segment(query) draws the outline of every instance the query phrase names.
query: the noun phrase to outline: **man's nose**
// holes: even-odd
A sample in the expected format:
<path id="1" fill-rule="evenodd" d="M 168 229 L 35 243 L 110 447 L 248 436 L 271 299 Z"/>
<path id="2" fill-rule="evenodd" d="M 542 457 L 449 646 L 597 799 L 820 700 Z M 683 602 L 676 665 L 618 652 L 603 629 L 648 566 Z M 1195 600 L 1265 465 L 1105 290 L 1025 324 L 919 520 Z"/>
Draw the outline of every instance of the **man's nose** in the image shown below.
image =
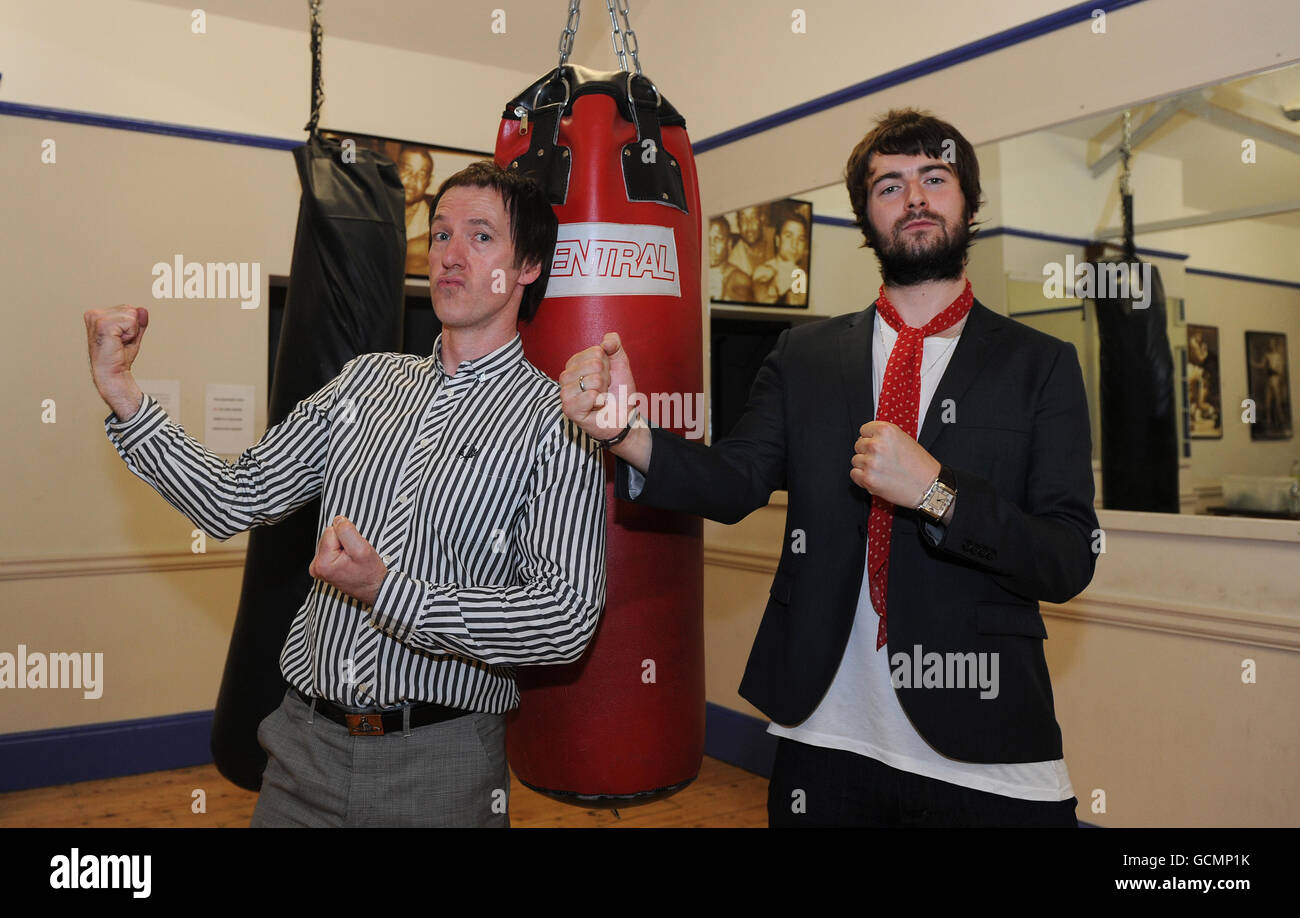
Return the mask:
<path id="1" fill-rule="evenodd" d="M 914 209 L 919 208 L 923 209 L 926 205 L 926 199 L 925 188 L 921 181 L 912 182 L 907 185 L 907 206 Z"/>
<path id="2" fill-rule="evenodd" d="M 445 268 L 460 267 L 464 265 L 466 248 L 465 243 L 458 238 L 453 236 L 441 248 L 441 262 Z"/>

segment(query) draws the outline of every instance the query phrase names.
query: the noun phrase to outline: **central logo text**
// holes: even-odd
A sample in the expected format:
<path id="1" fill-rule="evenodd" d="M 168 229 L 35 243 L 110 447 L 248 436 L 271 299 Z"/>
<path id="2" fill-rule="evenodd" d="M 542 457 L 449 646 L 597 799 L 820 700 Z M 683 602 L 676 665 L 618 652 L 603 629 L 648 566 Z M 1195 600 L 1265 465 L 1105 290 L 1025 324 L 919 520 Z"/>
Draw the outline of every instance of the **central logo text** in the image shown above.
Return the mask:
<path id="1" fill-rule="evenodd" d="M 547 298 L 575 296 L 631 295 L 681 296 L 677 254 L 672 228 L 650 225 L 587 222 L 560 225 L 546 293 Z"/>

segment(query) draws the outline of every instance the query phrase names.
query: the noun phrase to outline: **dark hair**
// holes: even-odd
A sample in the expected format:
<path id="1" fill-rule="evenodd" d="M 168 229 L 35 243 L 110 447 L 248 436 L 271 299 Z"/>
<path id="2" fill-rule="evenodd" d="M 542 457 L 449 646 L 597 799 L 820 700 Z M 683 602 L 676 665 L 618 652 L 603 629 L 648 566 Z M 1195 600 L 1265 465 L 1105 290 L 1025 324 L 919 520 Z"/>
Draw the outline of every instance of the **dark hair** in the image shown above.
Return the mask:
<path id="1" fill-rule="evenodd" d="M 806 235 L 808 231 L 808 222 L 803 215 L 796 210 L 792 209 L 784 214 L 779 221 L 775 221 L 774 225 L 779 236 L 780 231 L 787 222 L 796 222 L 803 228 Z"/>
<path id="2" fill-rule="evenodd" d="M 430 238 L 432 242 L 432 223 L 441 197 L 451 188 L 464 187 L 491 188 L 498 193 L 509 218 L 511 238 L 515 259 L 514 267 L 536 263 L 542 269 L 538 278 L 526 287 L 519 307 L 519 318 L 527 322 L 535 316 L 545 293 L 558 233 L 558 221 L 542 187 L 533 180 L 515 171 L 505 171 L 490 160 L 473 162 L 441 183 L 430 205 Z"/>
<path id="3" fill-rule="evenodd" d="M 868 212 L 869 190 L 867 182 L 872 154 L 899 155 L 924 155 L 950 163 L 955 169 L 966 204 L 967 218 L 972 219 L 982 204 L 978 161 L 972 146 L 956 128 L 927 112 L 909 108 L 890 110 L 858 144 L 850 155 L 846 166 L 845 179 L 857 224 L 865 236 L 864 247 L 870 244 L 870 226 Z M 971 224 L 971 242 L 978 230 Z"/>
<path id="4" fill-rule="evenodd" d="M 712 216 L 709 221 L 710 228 L 714 225 L 720 225 L 730 239 L 732 232 L 731 227 L 725 216 Z"/>

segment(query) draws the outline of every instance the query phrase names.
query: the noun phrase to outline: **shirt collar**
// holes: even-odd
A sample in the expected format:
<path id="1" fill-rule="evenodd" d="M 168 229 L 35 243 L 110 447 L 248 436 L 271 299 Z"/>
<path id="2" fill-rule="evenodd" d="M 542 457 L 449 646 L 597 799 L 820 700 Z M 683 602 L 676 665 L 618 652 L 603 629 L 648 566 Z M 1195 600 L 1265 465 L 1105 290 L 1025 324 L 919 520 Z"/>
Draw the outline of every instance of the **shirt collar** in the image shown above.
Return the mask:
<path id="1" fill-rule="evenodd" d="M 879 313 L 878 308 L 874 317 L 873 332 L 885 346 L 887 350 L 892 349 L 900 333 L 892 327 Z M 930 336 L 924 339 L 923 347 L 939 347 L 946 346 L 949 341 L 960 338 L 965 331 L 965 325 L 963 324 L 958 334 L 951 339 L 937 336 Z M 962 321 L 966 322 L 969 318 L 969 313 Z"/>
<path id="2" fill-rule="evenodd" d="M 510 368 L 523 359 L 522 339 L 517 332 L 510 341 L 490 353 L 471 360 L 462 361 L 457 368 L 454 377 L 447 374 L 441 355 L 442 333 L 436 339 L 433 348 L 433 359 L 436 370 L 447 379 L 448 384 L 456 384 L 463 380 L 484 381 Z"/>

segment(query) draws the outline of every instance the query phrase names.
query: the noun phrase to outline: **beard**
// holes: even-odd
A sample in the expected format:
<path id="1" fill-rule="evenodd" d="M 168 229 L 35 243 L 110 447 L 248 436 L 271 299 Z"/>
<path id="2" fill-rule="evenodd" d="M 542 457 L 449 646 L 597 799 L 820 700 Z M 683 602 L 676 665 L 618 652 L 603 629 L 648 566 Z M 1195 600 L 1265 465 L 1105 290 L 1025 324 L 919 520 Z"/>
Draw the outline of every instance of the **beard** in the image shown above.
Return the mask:
<path id="1" fill-rule="evenodd" d="M 879 263 L 882 279 L 887 286 L 906 287 L 929 281 L 958 279 L 963 275 L 970 238 L 970 230 L 964 215 L 960 225 L 954 228 L 936 214 L 925 212 L 919 215 L 908 215 L 907 222 L 922 218 L 938 224 L 940 232 L 936 237 L 922 240 L 908 240 L 904 235 L 902 221 L 894 227 L 887 238 L 881 235 L 868 218 L 867 241 L 875 252 Z"/>

